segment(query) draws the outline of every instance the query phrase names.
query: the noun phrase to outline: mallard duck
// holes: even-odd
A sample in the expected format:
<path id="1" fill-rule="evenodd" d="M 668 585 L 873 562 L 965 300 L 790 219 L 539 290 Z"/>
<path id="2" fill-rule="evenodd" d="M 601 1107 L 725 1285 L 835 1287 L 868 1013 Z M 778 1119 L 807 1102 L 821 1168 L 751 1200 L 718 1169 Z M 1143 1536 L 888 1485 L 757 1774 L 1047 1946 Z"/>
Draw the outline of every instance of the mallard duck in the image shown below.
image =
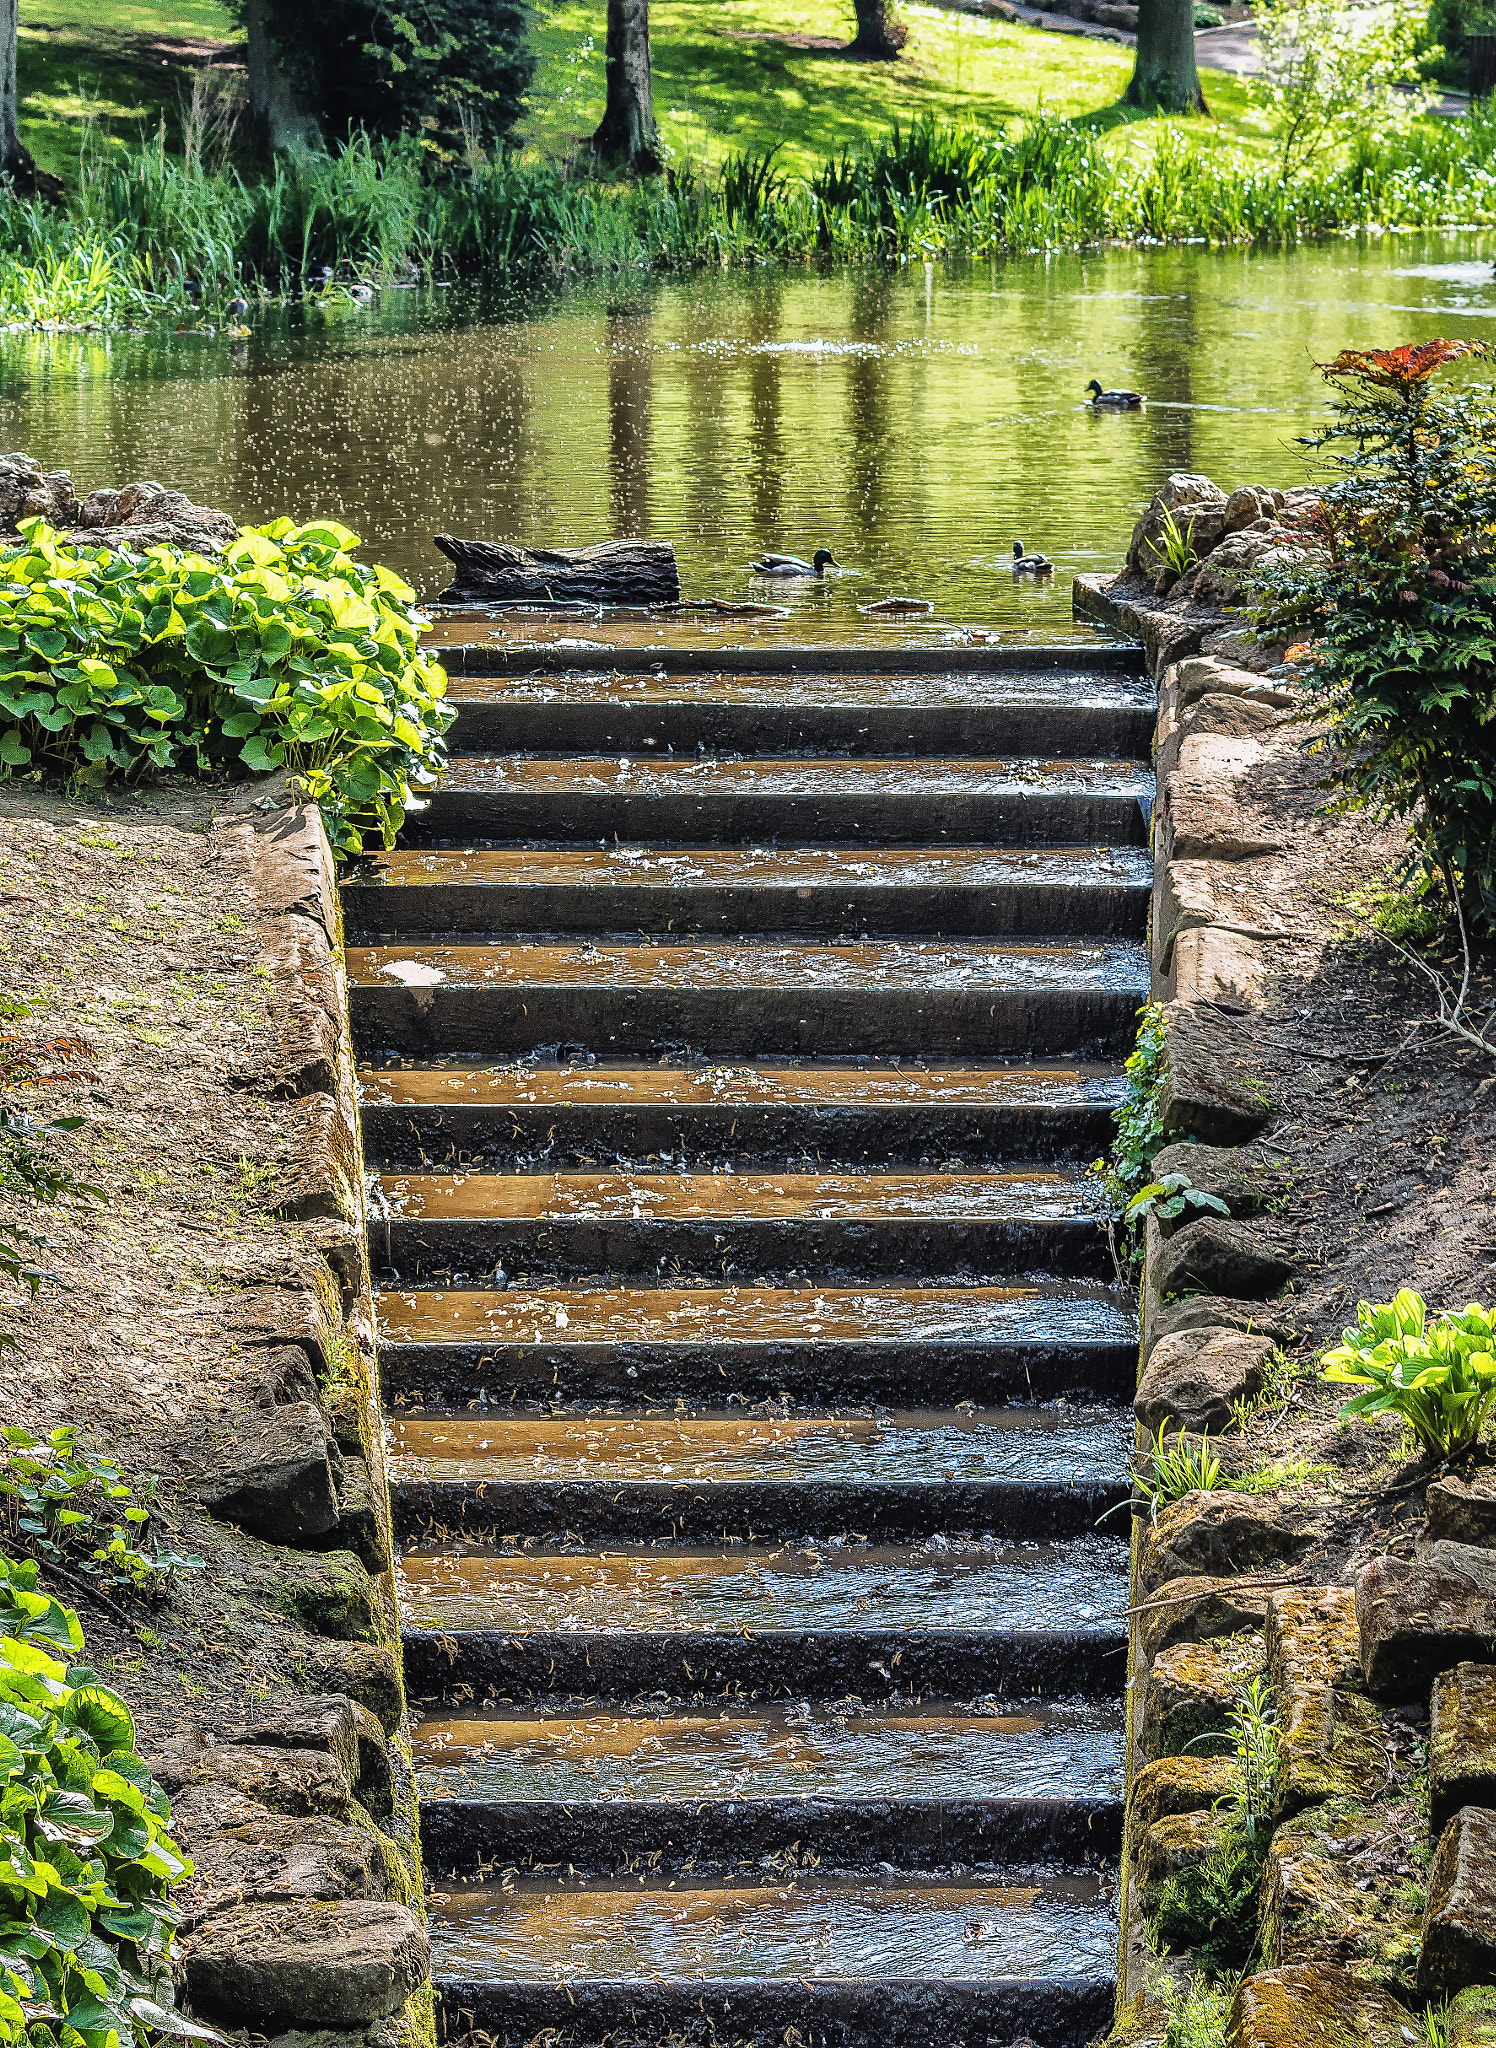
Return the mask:
<path id="1" fill-rule="evenodd" d="M 1014 574 L 1029 574 L 1037 576 L 1047 576 L 1054 572 L 1055 564 L 1041 553 L 1031 554 L 1026 552 L 1024 544 L 1020 539 L 1013 542 L 1013 561 L 1012 566 Z"/>
<path id="2" fill-rule="evenodd" d="M 1146 396 L 1139 392 L 1127 390 L 1103 390 L 1099 381 L 1093 378 L 1086 388 L 1090 396 L 1090 403 L 1093 409 L 1122 410 L 1143 409 L 1146 405 Z"/>
<path id="3" fill-rule="evenodd" d="M 761 575 L 788 578 L 822 577 L 828 567 L 840 568 L 829 548 L 822 547 L 816 551 L 812 561 L 784 554 L 766 553 L 755 560 L 750 566 L 753 571 Z"/>

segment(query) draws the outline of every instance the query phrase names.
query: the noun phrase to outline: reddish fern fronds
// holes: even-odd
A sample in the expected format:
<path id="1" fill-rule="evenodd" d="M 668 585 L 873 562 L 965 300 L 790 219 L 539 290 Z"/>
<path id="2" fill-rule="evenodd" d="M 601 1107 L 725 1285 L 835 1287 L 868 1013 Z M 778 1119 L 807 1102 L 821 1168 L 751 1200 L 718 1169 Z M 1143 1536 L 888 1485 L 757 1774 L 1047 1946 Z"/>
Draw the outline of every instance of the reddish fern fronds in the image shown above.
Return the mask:
<path id="1" fill-rule="evenodd" d="M 1382 388 L 1395 389 L 1405 396 L 1446 364 L 1463 357 L 1484 358 L 1489 352 L 1487 345 L 1478 341 L 1435 339 L 1419 344 L 1408 344 L 1388 350 L 1343 350 L 1332 363 L 1319 365 L 1327 376 L 1354 376 Z"/>

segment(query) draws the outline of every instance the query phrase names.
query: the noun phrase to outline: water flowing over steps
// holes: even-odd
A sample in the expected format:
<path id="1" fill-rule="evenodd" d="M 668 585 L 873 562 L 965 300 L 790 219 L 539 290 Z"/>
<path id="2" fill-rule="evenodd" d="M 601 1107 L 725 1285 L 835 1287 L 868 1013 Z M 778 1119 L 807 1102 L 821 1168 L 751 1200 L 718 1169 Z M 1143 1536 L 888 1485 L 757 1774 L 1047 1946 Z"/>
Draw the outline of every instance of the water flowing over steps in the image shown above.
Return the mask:
<path id="1" fill-rule="evenodd" d="M 1088 1163 L 1104 1148 L 1145 970 L 1152 693 L 1118 649 L 933 654 L 670 656 L 568 654 L 566 674 L 508 674 L 503 650 L 447 650 L 459 712 L 451 773 L 393 851 L 348 877 L 343 902 L 363 1088 L 408 1684 L 420 1712 L 417 1755 L 442 2039 L 573 2048 L 671 2041 L 1079 2047 L 1110 2015 L 1121 1782 L 1127 1551 L 1122 1503 L 1136 1323 L 1111 1275 Z"/>

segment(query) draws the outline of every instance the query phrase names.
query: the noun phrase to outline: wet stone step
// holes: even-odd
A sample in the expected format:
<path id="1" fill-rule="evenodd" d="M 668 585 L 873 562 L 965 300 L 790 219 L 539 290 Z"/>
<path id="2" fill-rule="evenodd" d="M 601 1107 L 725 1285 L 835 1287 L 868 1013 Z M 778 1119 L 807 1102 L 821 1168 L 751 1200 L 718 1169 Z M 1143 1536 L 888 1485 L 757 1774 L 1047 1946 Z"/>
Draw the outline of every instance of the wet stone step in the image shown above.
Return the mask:
<path id="1" fill-rule="evenodd" d="M 1101 1695 L 1121 1689 L 1126 1642 L 1127 1552 L 1124 1532 L 1053 1542 L 952 1542 L 937 1536 L 918 1548 L 847 1541 L 836 1530 L 817 1543 L 702 1548 L 626 1546 L 596 1552 L 482 1551 L 454 1545 L 438 1551 L 406 1551 L 399 1567 L 409 1680 L 418 1698 L 445 1698 L 452 1683 L 472 1684 L 481 1698 L 588 1692 L 624 1697 L 659 1687 L 677 1694 L 735 1684 L 754 1692 L 808 1691 L 824 1697 L 940 1694 L 959 1698 L 989 1691 Z"/>
<path id="2" fill-rule="evenodd" d="M 966 1705 L 929 1701 L 897 1708 L 804 1701 L 756 1706 L 708 1701 L 647 1710 L 597 1706 L 536 1712 L 508 1707 L 424 1717 L 414 1747 L 427 1867 L 437 1881 L 548 1864 L 611 1875 L 652 1857 L 705 1876 L 780 1857 L 787 1846 L 836 1868 L 948 1869 L 953 1864 L 1065 1863 L 1094 1868 L 1116 1855 L 1120 1845 L 1123 1731 L 1118 1707 L 1081 1701 L 987 1702 Z"/>
<path id="3" fill-rule="evenodd" d="M 724 673 L 689 675 L 558 674 L 487 678 L 455 669 L 451 696 L 460 713 L 451 741 L 456 751 L 607 752 L 726 750 L 748 753 L 828 752 L 857 754 L 1054 755 L 1078 749 L 1095 756 L 1148 757 L 1157 705 L 1146 678 L 1067 667 L 1044 673 L 763 675 Z"/>
<path id="4" fill-rule="evenodd" d="M 615 1154 L 646 1164 L 685 1165 L 684 1154 L 751 1161 L 768 1153 L 778 1165 L 792 1156 L 899 1164 L 971 1152 L 973 1164 L 1009 1158 L 1096 1158 L 1112 1136 L 1112 1113 L 1123 1100 L 1124 1086 L 1114 1066 L 1025 1066 L 947 1067 L 753 1063 L 684 1067 L 602 1062 L 580 1065 L 525 1061 L 484 1067 L 449 1061 L 367 1069 L 360 1074 L 363 1126 L 370 1159 L 394 1166 L 478 1165 L 484 1155 L 543 1155 L 557 1164 Z"/>
<path id="5" fill-rule="evenodd" d="M 429 847 L 459 840 L 674 840 L 687 845 L 753 843 L 768 838 L 870 845 L 951 843 L 1145 845 L 1154 787 L 1152 771 L 1137 761 L 1102 759 L 755 758 L 639 759 L 629 756 L 455 755 L 425 809 L 407 819 L 404 844 Z"/>
<path id="6" fill-rule="evenodd" d="M 344 920 L 350 933 L 567 932 L 738 932 L 1006 934 L 1140 933 L 1153 880 L 1146 848 L 994 850 L 977 846 L 929 850 L 724 848 L 665 850 L 619 845 L 608 848 L 463 849 L 439 852 L 404 849 L 370 858 L 343 885 Z"/>
<path id="7" fill-rule="evenodd" d="M 797 1400 L 876 1399 L 937 1404 L 1130 1395 L 1136 1376 L 1137 1325 L 1133 1306 L 1117 1288 L 1059 1283 L 908 1287 L 540 1288 L 381 1291 L 378 1305 L 385 1390 L 396 1407 L 444 1400 L 498 1404 L 512 1399 L 761 1400 L 787 1394 Z M 378 1260 L 380 1231 L 370 1239 Z"/>
<path id="8" fill-rule="evenodd" d="M 1115 1802 L 1121 1791 L 1124 1741 L 1120 1701 L 1049 1700 L 958 1704 L 940 1701 L 891 1707 L 800 1700 L 773 1705 L 710 1701 L 646 1709 L 565 1705 L 542 1712 L 505 1707 L 427 1713 L 414 1729 L 413 1746 L 423 1813 L 443 1802 L 557 1809 L 568 1804 L 612 1808 L 647 1802 L 678 1805 L 785 1798 L 912 1800 L 1069 1801 L 1084 1813 Z"/>
<path id="9" fill-rule="evenodd" d="M 958 1877 L 791 1872 L 753 1882 L 699 1884 L 655 1874 L 611 1881 L 518 1876 L 503 1886 L 441 1887 L 429 1897 L 434 1969 L 446 2038 L 481 2031 L 515 2047 L 550 2027 L 577 2041 L 729 2038 L 782 2041 L 790 2027 L 807 2043 L 891 2043 L 906 2048 L 1027 2040 L 1037 2048 L 1077 2048 L 1109 2021 L 1115 1924 L 1112 1889 L 1103 1879 L 1060 1870 Z"/>
<path id="10" fill-rule="evenodd" d="M 371 1199 L 375 1241 L 388 1266 L 401 1273 L 505 1268 L 563 1274 L 689 1272 L 713 1275 L 739 1268 L 763 1275 L 812 1264 L 824 1272 L 990 1273 L 1007 1268 L 1103 1276 L 1109 1264 L 1102 1227 L 1105 1199 L 1093 1175 L 1050 1167 L 1026 1172 L 949 1174 L 693 1173 L 383 1175 Z"/>
<path id="11" fill-rule="evenodd" d="M 725 1536 L 791 1537 L 829 1528 L 905 1537 L 969 1531 L 1038 1538 L 1083 1534 L 1127 1498 L 1128 1431 L 1119 1408 L 1012 1408 L 956 1413 L 733 1413 L 675 1412 L 398 1416 L 392 1421 L 390 1474 L 404 1540 L 490 1541 L 520 1530 L 603 1540 L 709 1541 Z"/>
<path id="12" fill-rule="evenodd" d="M 350 946 L 347 956 L 353 1022 L 366 1048 L 423 1056 L 460 1051 L 510 1053 L 578 1045 L 600 1055 L 682 1051 L 816 1055 L 920 1053 L 925 1056 L 1065 1053 L 1093 1058 L 1122 1050 L 1150 984 L 1146 953 L 1136 943 L 1070 940 L 1019 945 L 953 941 L 777 944 L 767 940 L 630 943 Z"/>

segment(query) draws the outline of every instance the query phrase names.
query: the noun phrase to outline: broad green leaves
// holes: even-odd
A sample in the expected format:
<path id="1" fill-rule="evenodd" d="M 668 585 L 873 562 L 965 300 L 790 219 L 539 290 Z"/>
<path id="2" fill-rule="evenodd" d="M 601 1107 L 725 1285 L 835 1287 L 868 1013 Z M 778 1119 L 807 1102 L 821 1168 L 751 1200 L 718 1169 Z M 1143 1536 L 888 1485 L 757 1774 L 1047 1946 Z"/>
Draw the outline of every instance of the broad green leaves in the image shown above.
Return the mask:
<path id="1" fill-rule="evenodd" d="M 393 572 L 354 561 L 358 537 L 331 520 L 300 527 L 285 519 L 243 533 L 220 561 L 162 545 L 138 555 L 63 541 L 39 520 L 23 522 L 24 540 L 0 552 L 0 780 L 27 771 L 69 770 L 85 783 L 165 772 L 255 774 L 289 766 L 323 809 L 339 852 L 357 852 L 370 832 L 391 845 L 412 789 L 429 786 L 445 763 L 444 735 L 452 719 L 443 670 L 419 651 L 414 592 Z"/>
<path id="2" fill-rule="evenodd" d="M 35 1643 L 39 1632 L 75 1651 L 84 1645 L 76 1615 L 36 1591 L 36 1566 L 0 1557 L 0 2048 L 61 2040 L 78 2048 L 141 2048 L 160 2032 L 211 2041 L 221 2038 L 175 2014 L 168 1952 L 179 1917 L 170 1889 L 191 1867 L 166 1832 L 170 1807 L 133 1746 L 135 1729 L 127 1705 L 83 1665 L 59 1663 Z"/>
<path id="3" fill-rule="evenodd" d="M 1442 1459 L 1456 1458 L 1473 1447 L 1496 1398 L 1496 1312 L 1473 1303 L 1457 1314 L 1445 1312 L 1430 1327 L 1424 1299 L 1406 1287 L 1388 1304 L 1359 1303 L 1357 1326 L 1344 1330 L 1341 1344 L 1321 1354 L 1326 1381 L 1365 1389 L 1345 1402 L 1342 1418 L 1391 1412 L 1401 1415 L 1427 1452 Z"/>

